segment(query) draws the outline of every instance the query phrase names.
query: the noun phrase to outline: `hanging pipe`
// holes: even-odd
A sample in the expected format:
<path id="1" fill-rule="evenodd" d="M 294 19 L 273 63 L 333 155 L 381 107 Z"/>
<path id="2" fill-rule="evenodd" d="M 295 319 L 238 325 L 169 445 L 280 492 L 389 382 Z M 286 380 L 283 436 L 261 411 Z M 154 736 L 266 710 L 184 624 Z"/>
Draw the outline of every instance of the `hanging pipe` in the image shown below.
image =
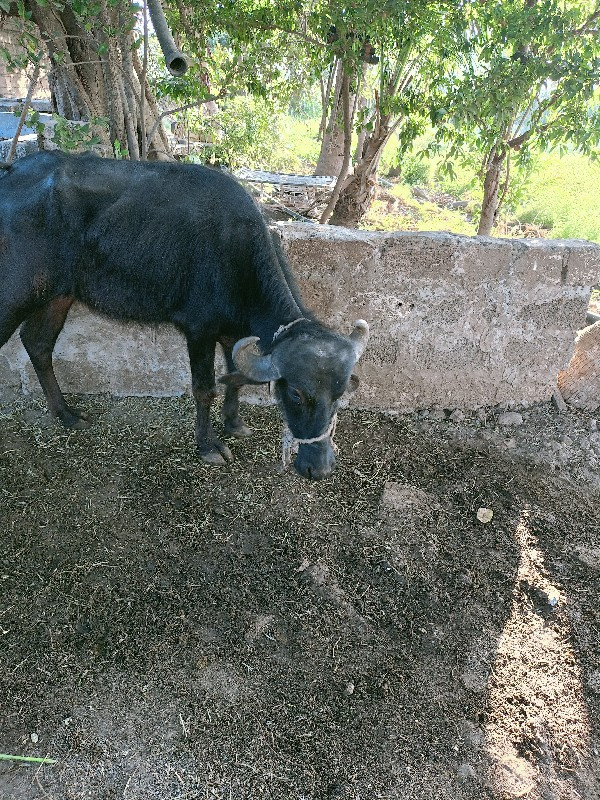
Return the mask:
<path id="1" fill-rule="evenodd" d="M 147 0 L 148 8 L 151 20 L 162 51 L 164 56 L 167 68 L 171 74 L 178 77 L 184 75 L 190 66 L 190 59 L 183 54 L 176 46 L 170 31 L 161 5 L 160 0 Z"/>

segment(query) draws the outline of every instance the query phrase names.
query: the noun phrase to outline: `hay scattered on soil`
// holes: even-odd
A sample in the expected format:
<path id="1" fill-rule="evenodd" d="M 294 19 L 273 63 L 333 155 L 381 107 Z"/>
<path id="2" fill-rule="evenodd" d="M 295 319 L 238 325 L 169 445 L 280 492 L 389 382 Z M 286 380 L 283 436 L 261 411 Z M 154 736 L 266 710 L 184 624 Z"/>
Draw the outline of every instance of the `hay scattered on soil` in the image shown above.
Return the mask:
<path id="1" fill-rule="evenodd" d="M 0 797 L 67 800 L 188 800 L 206 798 L 301 800 L 570 799 L 600 797 L 600 655 L 598 477 L 600 438 L 588 416 L 541 406 L 526 410 L 522 426 L 498 427 L 494 412 L 452 421 L 419 414 L 394 418 L 358 411 L 341 413 L 338 428 L 339 468 L 330 480 L 309 484 L 291 471 L 279 473 L 280 418 L 275 408 L 247 408 L 245 419 L 257 431 L 252 440 L 231 442 L 236 462 L 220 470 L 199 463 L 193 447 L 193 409 L 189 398 L 161 400 L 78 398 L 96 420 L 90 431 L 67 433 L 47 418 L 37 398 L 26 399 L 0 416 L 0 750 L 58 759 L 56 766 L 28 767 L 0 761 Z M 486 525 L 476 518 L 480 506 L 494 511 Z"/>

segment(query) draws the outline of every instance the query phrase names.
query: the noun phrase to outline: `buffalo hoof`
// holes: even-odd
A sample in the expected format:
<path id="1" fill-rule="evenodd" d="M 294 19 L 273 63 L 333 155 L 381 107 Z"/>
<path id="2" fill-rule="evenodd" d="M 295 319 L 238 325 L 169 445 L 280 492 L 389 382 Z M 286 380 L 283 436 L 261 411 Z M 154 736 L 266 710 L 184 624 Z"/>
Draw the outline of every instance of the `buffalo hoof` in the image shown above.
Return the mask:
<path id="1" fill-rule="evenodd" d="M 218 442 L 205 449 L 200 449 L 199 453 L 202 460 L 209 465 L 218 466 L 223 466 L 233 461 L 233 455 L 228 447 L 222 443 Z"/>
<path id="2" fill-rule="evenodd" d="M 71 430 L 84 430 L 90 427 L 91 423 L 88 419 L 87 415 L 77 410 L 70 407 L 66 407 L 65 410 L 57 412 L 57 416 L 63 426 Z"/>
<path id="3" fill-rule="evenodd" d="M 253 429 L 248 426 L 240 419 L 235 422 L 224 420 L 224 428 L 227 435 L 236 438 L 245 438 L 250 437 L 253 433 Z"/>

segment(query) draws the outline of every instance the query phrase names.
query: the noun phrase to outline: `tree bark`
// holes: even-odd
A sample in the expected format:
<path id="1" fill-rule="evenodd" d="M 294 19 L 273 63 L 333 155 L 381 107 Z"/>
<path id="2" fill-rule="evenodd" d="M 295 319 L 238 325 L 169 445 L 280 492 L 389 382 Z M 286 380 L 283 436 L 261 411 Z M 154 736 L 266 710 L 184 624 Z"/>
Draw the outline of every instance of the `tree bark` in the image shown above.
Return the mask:
<path id="1" fill-rule="evenodd" d="M 52 65 L 48 78 L 57 113 L 69 120 L 90 122 L 95 118 L 108 120 L 108 131 L 98 128 L 104 153 L 111 154 L 117 140 L 122 148 L 127 144 L 129 155 L 137 159 L 145 149 L 142 145 L 144 126 L 141 120 L 144 112 L 146 130 L 152 129 L 159 113 L 132 45 L 131 21 L 117 8 L 102 0 L 97 17 L 89 20 L 86 27 L 67 3 L 63 8 L 53 4 L 41 5 L 34 0 L 27 0 L 26 7 L 38 27 Z M 161 129 L 157 130 L 152 142 L 148 143 L 151 150 L 169 152 L 169 145 Z M 142 91 L 147 101 L 141 109 Z"/>
<path id="2" fill-rule="evenodd" d="M 344 132 L 342 86 L 344 76 L 342 62 L 338 59 L 335 69 L 335 77 L 332 103 L 328 121 L 324 133 L 318 160 L 314 173 L 316 175 L 339 176 L 344 160 Z"/>
<path id="3" fill-rule="evenodd" d="M 350 164 L 351 158 L 351 147 L 352 129 L 350 111 L 349 76 L 345 73 L 342 80 L 341 93 L 341 99 L 343 111 L 344 129 L 344 145 L 343 160 L 332 195 L 326 208 L 319 221 L 323 224 L 328 221 L 335 207 L 343 187 Z"/>
<path id="4" fill-rule="evenodd" d="M 486 160 L 484 184 L 484 192 L 481 213 L 478 228 L 477 235 L 491 235 L 496 219 L 496 215 L 499 207 L 499 193 L 502 169 L 506 156 L 506 151 L 503 149 L 499 150 L 495 147 L 490 150 Z"/>

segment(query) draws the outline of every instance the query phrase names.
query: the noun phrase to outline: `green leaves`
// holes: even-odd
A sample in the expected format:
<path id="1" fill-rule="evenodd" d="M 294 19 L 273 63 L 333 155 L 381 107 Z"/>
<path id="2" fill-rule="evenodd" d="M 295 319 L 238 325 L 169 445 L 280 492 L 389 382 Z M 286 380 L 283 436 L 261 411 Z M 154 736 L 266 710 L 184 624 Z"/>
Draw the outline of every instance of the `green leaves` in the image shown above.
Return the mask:
<path id="1" fill-rule="evenodd" d="M 588 0 L 565 2 L 546 0 L 528 3 L 517 0 L 505 0 L 501 3 L 471 3 L 465 6 L 465 36 L 456 44 L 462 46 L 463 61 L 448 65 L 436 86 L 430 116 L 438 146 L 444 145 L 450 163 L 459 155 L 481 165 L 494 153 L 503 160 L 509 151 L 515 156 L 517 170 L 526 175 L 533 151 L 551 148 L 578 150 L 592 157 L 600 147 L 600 129 L 595 121 L 598 100 L 596 88 L 600 82 L 600 44 L 595 29 L 597 4 Z"/>

